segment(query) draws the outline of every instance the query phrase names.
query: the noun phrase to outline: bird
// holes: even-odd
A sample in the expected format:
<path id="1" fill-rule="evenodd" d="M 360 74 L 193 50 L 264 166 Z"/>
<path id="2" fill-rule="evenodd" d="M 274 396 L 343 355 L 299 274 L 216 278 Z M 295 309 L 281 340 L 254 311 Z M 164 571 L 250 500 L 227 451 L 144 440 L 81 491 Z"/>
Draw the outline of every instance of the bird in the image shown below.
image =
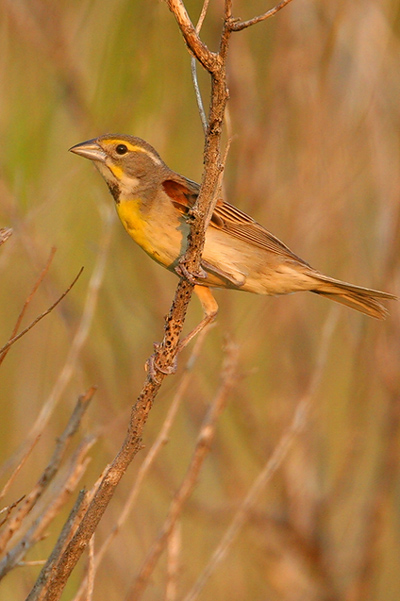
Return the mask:
<path id="1" fill-rule="evenodd" d="M 396 300 L 396 296 L 390 293 L 354 285 L 322 274 L 290 250 L 287 246 L 250 216 L 219 197 L 206 230 L 204 247 L 201 260 L 201 273 L 191 275 L 194 290 L 202 305 L 205 316 L 204 322 L 212 321 L 218 313 L 218 305 L 210 289 L 217 288 L 226 288 L 266 295 L 280 295 L 301 291 L 309 291 L 357 310 L 366 315 L 379 319 L 384 319 L 388 312 L 381 300 Z M 105 134 L 98 137 L 72 146 L 69 150 L 73 153 L 91 160 L 104 179 L 115 202 L 117 212 L 124 227 L 133 240 L 154 260 L 169 270 L 182 276 L 179 262 L 186 250 L 190 225 L 188 217 L 200 191 L 200 185 L 170 169 L 151 145 L 141 138 L 122 134 Z"/>

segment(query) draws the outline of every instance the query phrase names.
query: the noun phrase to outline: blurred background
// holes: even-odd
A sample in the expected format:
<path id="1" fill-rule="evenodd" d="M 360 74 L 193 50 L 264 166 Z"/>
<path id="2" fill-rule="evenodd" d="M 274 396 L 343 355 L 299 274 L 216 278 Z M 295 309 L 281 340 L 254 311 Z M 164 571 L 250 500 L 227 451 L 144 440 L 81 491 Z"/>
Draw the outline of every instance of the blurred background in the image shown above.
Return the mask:
<path id="1" fill-rule="evenodd" d="M 178 280 L 149 259 L 131 240 L 116 219 L 107 187 L 90 163 L 66 152 L 71 145 L 107 132 L 131 133 L 149 140 L 171 168 L 199 182 L 202 172 L 203 135 L 190 76 L 190 57 L 166 2 L 143 0 L 59 0 L 0 0 L 0 227 L 13 227 L 13 235 L 0 249 L 0 346 L 9 339 L 18 315 L 55 246 L 57 250 L 49 271 L 27 309 L 23 327 L 50 306 L 84 266 L 84 273 L 61 304 L 12 348 L 0 368 L 0 459 L 2 483 L 7 481 L 25 441 L 36 435 L 35 424 L 46 406 L 41 437 L 1 503 L 8 506 L 30 491 L 47 464 L 79 395 L 95 384 L 98 388 L 76 440 L 95 435 L 90 465 L 42 540 L 29 551 L 27 561 L 47 558 L 81 486 L 90 487 L 121 445 L 131 409 L 144 381 L 144 363 L 163 334 L 163 319 L 170 306 Z M 168 553 L 160 556 L 142 599 L 184 599 L 199 578 L 240 506 L 282 437 L 289 432 L 295 410 L 305 398 L 310 404 L 304 429 L 296 435 L 281 465 L 246 510 L 246 521 L 196 598 L 222 600 L 397 600 L 400 596 L 399 464 L 400 398 L 400 305 L 390 302 L 388 319 L 382 323 L 308 293 L 271 299 L 226 290 L 215 292 L 220 308 L 217 325 L 206 337 L 165 444 L 150 467 L 127 518 L 107 550 L 96 572 L 94 598 L 100 600 L 128 599 L 137 573 L 160 529 L 188 466 L 206 410 L 217 394 L 227 338 L 239 346 L 237 380 L 217 425 L 214 442 L 193 495 L 183 509 Z M 399 260 L 400 196 L 400 0 L 295 0 L 276 17 L 232 37 L 229 60 L 229 127 L 224 137 L 232 139 L 224 180 L 227 199 L 252 215 L 318 270 L 343 280 L 400 294 Z M 193 344 L 179 358 L 178 374 L 166 380 L 150 415 L 143 441 L 145 446 L 126 474 L 96 533 L 94 557 L 120 517 L 144 459 L 158 436 L 182 381 Z M 41 566 L 29 565 L 11 571 L 0 584 L 3 599 L 23 600 L 35 582 Z M 202 39 L 214 49 L 218 48 L 223 1 L 211 0 Z M 269 8 L 264 1 L 233 1 L 234 14 L 247 19 Z M 88 568 L 85 555 L 72 575 L 63 599 L 74 599 Z M 201 309 L 194 297 L 186 325 L 188 330 L 201 319 Z M 198 72 L 206 107 L 209 99 L 209 76 Z M 202 2 L 185 2 L 193 21 L 197 21 Z M 177 565 L 174 578 L 169 575 L 171 565 Z"/>

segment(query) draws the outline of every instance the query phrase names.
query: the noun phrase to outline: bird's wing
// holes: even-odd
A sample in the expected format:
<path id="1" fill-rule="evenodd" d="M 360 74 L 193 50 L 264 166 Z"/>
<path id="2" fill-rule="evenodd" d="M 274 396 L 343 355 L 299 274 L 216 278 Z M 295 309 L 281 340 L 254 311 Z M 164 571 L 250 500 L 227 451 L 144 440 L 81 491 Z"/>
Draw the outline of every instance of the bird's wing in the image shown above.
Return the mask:
<path id="1" fill-rule="evenodd" d="M 244 242 L 248 242 L 266 251 L 274 254 L 278 254 L 290 261 L 294 261 L 308 267 L 311 267 L 304 261 L 292 252 L 287 246 L 258 223 L 251 217 L 239 209 L 220 199 L 219 198 L 210 221 L 210 226 Z M 176 209 L 185 215 L 193 205 L 198 195 L 199 189 L 199 185 L 175 173 L 173 179 L 166 179 L 163 183 L 163 187 Z"/>

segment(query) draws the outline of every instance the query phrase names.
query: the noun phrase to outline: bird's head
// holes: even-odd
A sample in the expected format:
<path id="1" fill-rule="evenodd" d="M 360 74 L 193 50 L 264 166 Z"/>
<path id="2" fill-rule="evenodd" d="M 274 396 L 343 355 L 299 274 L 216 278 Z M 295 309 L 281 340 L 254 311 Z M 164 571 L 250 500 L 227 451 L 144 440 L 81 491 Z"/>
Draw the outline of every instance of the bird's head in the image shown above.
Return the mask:
<path id="1" fill-rule="evenodd" d="M 127 135 L 117 134 L 107 134 L 73 146 L 69 150 L 74 153 L 92 160 L 107 183 L 116 201 L 122 196 L 128 196 L 140 189 L 143 191 L 148 190 L 156 186 L 164 179 L 169 170 L 156 151 L 151 145 L 139 138 Z"/>

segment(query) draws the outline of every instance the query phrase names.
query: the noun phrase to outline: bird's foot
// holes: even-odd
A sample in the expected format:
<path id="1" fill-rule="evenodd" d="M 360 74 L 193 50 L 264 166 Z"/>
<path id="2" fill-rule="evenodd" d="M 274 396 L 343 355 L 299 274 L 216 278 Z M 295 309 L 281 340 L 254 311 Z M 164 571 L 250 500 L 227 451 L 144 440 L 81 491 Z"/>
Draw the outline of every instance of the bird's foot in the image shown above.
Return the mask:
<path id="1" fill-rule="evenodd" d="M 199 279 L 205 279 L 207 276 L 206 272 L 200 267 L 198 272 L 192 272 L 187 268 L 186 263 L 184 257 L 179 259 L 178 263 L 175 268 L 175 270 L 179 277 L 186 279 L 190 284 L 196 285 Z"/>
<path id="2" fill-rule="evenodd" d="M 156 383 L 160 383 L 158 376 L 160 373 L 166 376 L 175 374 L 177 370 L 177 357 L 174 358 L 172 365 L 168 366 L 160 366 L 157 360 L 158 353 L 160 349 L 160 344 L 154 343 L 154 352 L 146 362 L 145 366 L 145 370 L 148 374 L 149 378 Z"/>

